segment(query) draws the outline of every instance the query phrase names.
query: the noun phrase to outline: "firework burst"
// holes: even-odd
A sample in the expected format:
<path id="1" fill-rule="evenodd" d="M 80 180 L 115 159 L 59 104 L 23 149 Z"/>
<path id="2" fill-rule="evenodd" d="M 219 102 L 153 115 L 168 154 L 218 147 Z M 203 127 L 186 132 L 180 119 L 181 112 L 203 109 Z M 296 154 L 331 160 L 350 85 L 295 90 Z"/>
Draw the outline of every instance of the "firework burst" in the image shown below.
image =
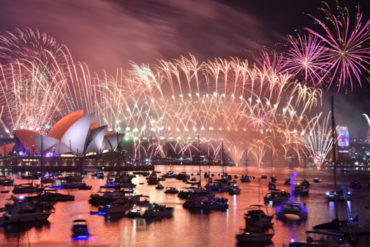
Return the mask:
<path id="1" fill-rule="evenodd" d="M 366 71 L 370 61 L 370 48 L 369 44 L 370 36 L 370 20 L 367 20 L 363 25 L 363 15 L 358 8 L 353 22 L 351 22 L 350 13 L 348 8 L 344 8 L 337 4 L 338 15 L 335 15 L 332 11 L 329 4 L 325 3 L 326 8 L 321 9 L 324 13 L 329 23 L 326 23 L 318 18 L 313 16 L 312 17 L 319 25 L 325 33 L 322 34 L 309 28 L 306 28 L 309 32 L 320 39 L 326 47 L 325 53 L 321 58 L 328 63 L 323 78 L 328 81 L 328 88 L 332 87 L 336 87 L 338 91 L 347 86 L 349 82 L 350 89 L 353 90 L 354 79 L 362 86 L 361 79 L 362 73 Z"/>

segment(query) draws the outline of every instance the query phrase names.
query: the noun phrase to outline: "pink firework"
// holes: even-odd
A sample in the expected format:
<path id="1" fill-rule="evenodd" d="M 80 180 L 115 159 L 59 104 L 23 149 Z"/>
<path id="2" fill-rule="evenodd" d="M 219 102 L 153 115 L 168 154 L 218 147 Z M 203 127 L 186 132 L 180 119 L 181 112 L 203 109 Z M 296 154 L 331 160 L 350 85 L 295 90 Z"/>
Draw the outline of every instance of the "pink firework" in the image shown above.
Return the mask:
<path id="1" fill-rule="evenodd" d="M 320 84 L 322 80 L 322 75 L 326 73 L 326 69 L 329 65 L 327 62 L 323 61 L 323 57 L 325 54 L 326 48 L 321 45 L 321 41 L 316 37 L 311 35 L 298 35 L 296 39 L 295 37 L 289 36 L 290 47 L 284 59 L 285 61 L 285 66 L 284 72 L 288 72 L 294 76 L 304 75 L 304 80 L 306 85 L 312 84 L 316 87 Z"/>
<path id="2" fill-rule="evenodd" d="M 260 57 L 256 61 L 260 66 L 276 73 L 279 73 L 283 71 L 284 69 L 284 60 L 285 60 L 283 56 L 276 52 L 275 51 L 270 53 L 265 50 L 262 50 Z"/>
<path id="3" fill-rule="evenodd" d="M 369 34 L 370 20 L 367 20 L 365 24 L 362 23 L 363 14 L 358 10 L 353 25 L 350 21 L 349 9 L 337 6 L 339 13 L 338 17 L 330 11 L 330 6 L 325 2 L 327 8 L 322 10 L 329 21 L 329 25 L 326 24 L 318 18 L 314 17 L 313 18 L 320 26 L 324 31 L 323 35 L 309 28 L 306 28 L 309 32 L 319 38 L 325 45 L 327 49 L 323 58 L 330 64 L 328 67 L 326 73 L 322 76 L 329 81 L 328 89 L 332 86 L 333 83 L 337 83 L 338 91 L 348 83 L 349 81 L 351 90 L 353 90 L 353 76 L 362 87 L 360 75 L 367 70 L 367 66 L 370 62 L 370 51 L 369 42 L 370 36 Z"/>

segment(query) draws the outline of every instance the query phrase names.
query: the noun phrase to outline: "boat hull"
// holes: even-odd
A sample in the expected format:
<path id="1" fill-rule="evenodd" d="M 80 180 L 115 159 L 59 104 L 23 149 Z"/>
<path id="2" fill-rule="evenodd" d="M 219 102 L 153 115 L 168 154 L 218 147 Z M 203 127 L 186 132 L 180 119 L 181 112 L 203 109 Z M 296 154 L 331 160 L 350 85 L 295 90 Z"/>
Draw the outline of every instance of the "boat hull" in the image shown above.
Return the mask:
<path id="1" fill-rule="evenodd" d="M 17 223 L 30 222 L 43 221 L 47 220 L 50 215 L 50 213 L 31 213 L 29 214 L 13 215 L 10 217 L 6 218 L 4 217 L 0 219 L 0 224 L 13 224 Z"/>
<path id="2" fill-rule="evenodd" d="M 272 238 L 275 235 L 272 233 L 250 233 L 246 232 L 246 233 L 239 234 L 236 236 L 238 243 L 251 243 L 262 242 L 267 243 L 265 242 L 270 242 Z"/>

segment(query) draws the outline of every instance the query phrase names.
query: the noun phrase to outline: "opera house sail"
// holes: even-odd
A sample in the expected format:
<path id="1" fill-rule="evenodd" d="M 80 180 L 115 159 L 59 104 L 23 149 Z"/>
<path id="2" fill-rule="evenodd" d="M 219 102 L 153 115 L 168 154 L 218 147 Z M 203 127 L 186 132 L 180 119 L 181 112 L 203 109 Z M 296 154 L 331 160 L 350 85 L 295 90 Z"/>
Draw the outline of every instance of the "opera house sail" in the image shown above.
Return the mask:
<path id="1" fill-rule="evenodd" d="M 35 131 L 29 130 L 15 130 L 14 133 L 16 144 L 19 148 L 18 149 L 27 154 L 32 155 L 38 152 L 44 154 L 49 152 L 59 154 L 72 153 L 70 154 L 82 155 L 93 152 L 96 153 L 101 153 L 105 150 L 115 150 L 122 139 L 124 135 L 122 134 L 112 134 L 112 131 L 107 131 L 109 127 L 105 126 L 99 127 L 97 123 L 93 122 L 94 114 L 89 114 L 85 115 L 83 110 L 78 110 L 67 115 L 54 124 L 46 136 Z"/>

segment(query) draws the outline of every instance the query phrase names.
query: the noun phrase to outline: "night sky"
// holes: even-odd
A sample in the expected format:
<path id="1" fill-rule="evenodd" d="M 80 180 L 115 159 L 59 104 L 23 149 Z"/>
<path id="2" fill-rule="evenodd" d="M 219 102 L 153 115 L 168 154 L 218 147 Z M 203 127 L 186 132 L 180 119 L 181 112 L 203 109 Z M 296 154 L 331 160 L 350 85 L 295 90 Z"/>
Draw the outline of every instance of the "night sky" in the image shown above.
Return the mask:
<path id="1" fill-rule="evenodd" d="M 16 27 L 28 26 L 50 34 L 56 37 L 59 42 L 67 45 L 75 59 L 87 63 L 91 69 L 100 72 L 104 69 L 113 73 L 117 67 L 127 67 L 130 60 L 139 63 L 154 63 L 157 59 L 164 58 L 168 59 L 192 53 L 202 60 L 219 56 L 223 57 L 236 56 L 250 59 L 264 47 L 281 50 L 288 34 L 294 34 L 296 29 L 302 30 L 304 26 L 315 28 L 313 21 L 306 13 L 320 14 L 317 8 L 322 6 L 321 1 L 317 0 L 304 1 L 290 0 L 273 1 L 269 0 L 221 0 L 215 1 L 205 0 L 79 0 L 0 0 L 0 32 L 7 30 L 12 31 Z M 354 92 L 336 94 L 336 116 L 338 124 L 349 125 L 351 136 L 360 136 L 367 131 L 366 120 L 360 115 L 365 112 L 370 116 L 370 88 L 369 83 L 363 75 L 363 86 L 361 90 L 357 84 Z M 366 21 L 369 17 L 369 1 L 363 0 L 356 1 L 344 1 L 350 6 L 359 2 Z M 328 105 L 324 105 L 324 109 L 328 109 Z"/>

